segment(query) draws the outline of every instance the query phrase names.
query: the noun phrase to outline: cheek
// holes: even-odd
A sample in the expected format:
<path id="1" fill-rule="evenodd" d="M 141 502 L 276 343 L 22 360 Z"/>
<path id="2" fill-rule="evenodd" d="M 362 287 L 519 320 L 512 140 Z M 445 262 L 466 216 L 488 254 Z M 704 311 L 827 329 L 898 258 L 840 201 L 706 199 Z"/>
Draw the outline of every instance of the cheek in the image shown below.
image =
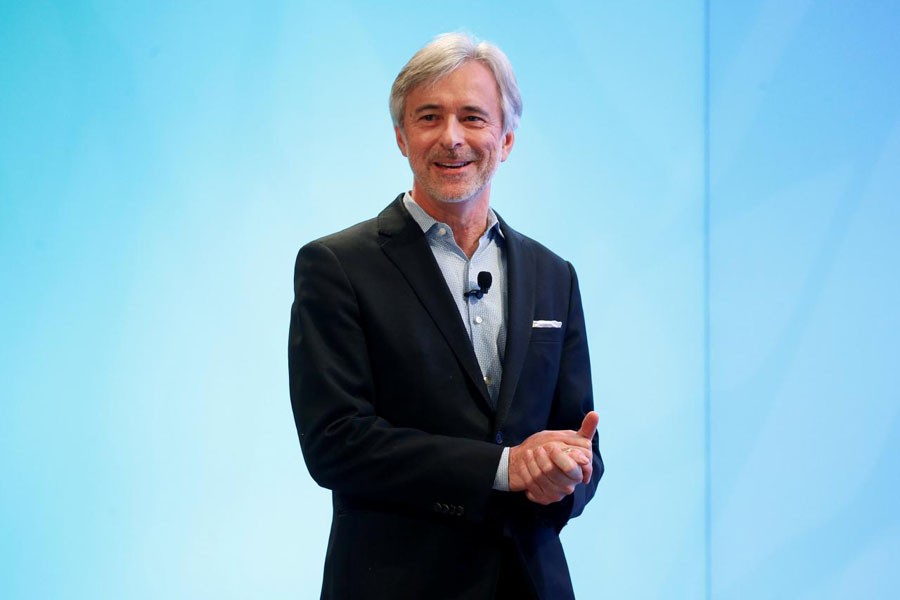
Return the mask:
<path id="1" fill-rule="evenodd" d="M 419 160 L 424 160 L 428 155 L 430 150 L 430 146 L 420 141 L 419 142 L 411 144 L 408 148 L 411 157 L 413 157 Z"/>

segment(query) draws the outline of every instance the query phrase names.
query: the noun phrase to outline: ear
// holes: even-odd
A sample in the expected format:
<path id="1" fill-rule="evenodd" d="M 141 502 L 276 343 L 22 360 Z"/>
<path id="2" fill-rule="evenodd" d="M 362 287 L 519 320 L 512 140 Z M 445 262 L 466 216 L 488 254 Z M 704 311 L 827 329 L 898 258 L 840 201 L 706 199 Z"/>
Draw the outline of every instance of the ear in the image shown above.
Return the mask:
<path id="1" fill-rule="evenodd" d="M 503 137 L 501 152 L 501 162 L 505 161 L 508 157 L 511 151 L 514 144 L 515 139 L 515 135 L 513 131 L 508 131 L 510 132 L 505 133 Z"/>
<path id="2" fill-rule="evenodd" d="M 407 145 L 402 131 L 399 126 L 394 126 L 396 141 L 399 149 L 404 157 L 408 157 Z"/>

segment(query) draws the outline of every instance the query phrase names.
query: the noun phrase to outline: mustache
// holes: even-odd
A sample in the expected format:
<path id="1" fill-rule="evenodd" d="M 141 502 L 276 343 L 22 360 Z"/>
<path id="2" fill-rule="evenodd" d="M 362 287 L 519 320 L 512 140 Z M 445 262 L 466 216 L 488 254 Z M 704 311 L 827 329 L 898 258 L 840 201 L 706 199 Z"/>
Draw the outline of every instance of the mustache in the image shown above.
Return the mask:
<path id="1" fill-rule="evenodd" d="M 457 161 L 472 162 L 480 160 L 481 156 L 477 153 L 467 152 L 457 152 L 451 151 L 449 152 L 436 152 L 431 154 L 428 158 L 430 162 L 450 162 Z"/>

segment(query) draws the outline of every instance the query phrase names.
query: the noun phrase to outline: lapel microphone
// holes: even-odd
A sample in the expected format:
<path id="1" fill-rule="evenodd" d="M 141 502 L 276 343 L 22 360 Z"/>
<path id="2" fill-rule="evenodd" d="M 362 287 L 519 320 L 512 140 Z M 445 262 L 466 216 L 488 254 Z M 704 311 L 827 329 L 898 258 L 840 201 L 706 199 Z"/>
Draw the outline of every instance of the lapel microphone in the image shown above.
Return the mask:
<path id="1" fill-rule="evenodd" d="M 478 288 L 464 293 L 464 297 L 468 299 L 473 296 L 480 300 L 483 296 L 483 295 L 488 293 L 492 283 L 492 276 L 490 272 L 484 271 L 478 272 L 477 280 Z"/>

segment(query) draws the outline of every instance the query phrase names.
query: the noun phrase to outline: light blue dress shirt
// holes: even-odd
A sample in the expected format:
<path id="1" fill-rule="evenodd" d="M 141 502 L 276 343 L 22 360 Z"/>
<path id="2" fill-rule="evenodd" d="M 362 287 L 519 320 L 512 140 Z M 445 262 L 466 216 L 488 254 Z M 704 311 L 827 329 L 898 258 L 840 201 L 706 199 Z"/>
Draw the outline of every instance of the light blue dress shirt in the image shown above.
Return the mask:
<path id="1" fill-rule="evenodd" d="M 403 198 L 404 205 L 423 232 L 459 311 L 460 317 L 468 333 L 494 408 L 499 396 L 507 331 L 507 306 L 506 261 L 503 236 L 496 214 L 489 209 L 487 226 L 472 257 L 467 257 L 465 253 L 457 244 L 450 226 L 435 220 L 416 203 L 409 192 Z M 504 448 L 495 478 L 493 489 L 508 491 L 508 472 L 509 448 Z M 480 298 L 473 296 L 465 297 L 464 293 L 478 288 L 478 273 L 482 271 L 491 273 L 492 281 L 489 291 Z"/>

